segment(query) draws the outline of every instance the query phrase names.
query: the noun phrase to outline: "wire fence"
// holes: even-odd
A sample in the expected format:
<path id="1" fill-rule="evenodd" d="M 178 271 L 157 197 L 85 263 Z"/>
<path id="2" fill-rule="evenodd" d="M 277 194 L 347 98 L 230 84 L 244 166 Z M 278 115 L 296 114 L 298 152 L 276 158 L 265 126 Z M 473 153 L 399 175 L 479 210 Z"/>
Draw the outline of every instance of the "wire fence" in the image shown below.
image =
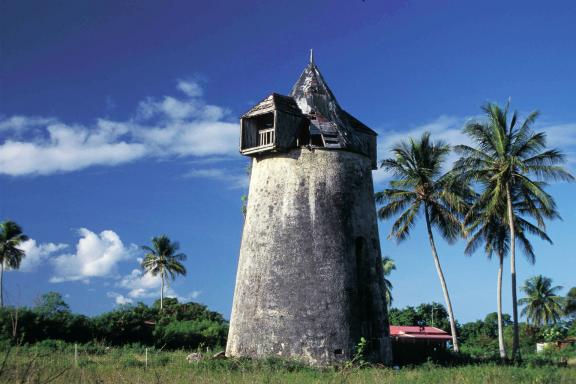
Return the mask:
<path id="1" fill-rule="evenodd" d="M 39 384 L 50 383 L 56 384 L 87 383 L 186 383 L 195 382 L 221 384 L 238 382 L 238 377 L 242 378 L 245 372 L 255 372 L 257 367 L 250 362 L 239 361 L 222 358 L 223 353 L 217 354 L 218 350 L 206 350 L 202 352 L 185 350 L 168 351 L 151 347 L 107 347 L 95 348 L 89 345 L 72 344 L 60 349 L 51 349 L 44 346 L 13 346 L 0 350 L 0 384 L 9 383 L 35 383 Z M 207 380 L 198 380 L 205 377 Z"/>
<path id="2" fill-rule="evenodd" d="M 169 365 L 174 367 L 179 366 L 188 366 L 193 363 L 210 358 L 219 351 L 207 350 L 202 352 L 181 350 L 167 351 L 151 347 L 125 348 L 103 347 L 99 348 L 78 344 L 74 344 L 62 349 L 52 349 L 40 346 L 13 347 L 0 354 L 0 364 L 3 359 L 14 365 L 30 365 L 56 368 L 77 367 L 81 368 L 93 366 L 104 366 L 118 368 L 139 367 L 144 368 L 163 367 Z"/>
<path id="3" fill-rule="evenodd" d="M 222 349 L 197 351 L 183 350 L 170 351 L 149 347 L 95 347 L 91 345 L 71 344 L 59 349 L 49 349 L 46 345 L 14 346 L 0 351 L 0 384 L 9 383 L 65 384 L 78 383 L 113 384 L 126 383 L 164 383 L 189 383 L 232 384 L 262 382 L 276 382 L 269 379 L 273 376 L 301 372 L 301 376 L 319 373 L 301 362 L 292 360 L 272 358 L 268 359 L 224 358 Z M 301 383 L 300 379 L 295 379 L 294 383 Z"/>

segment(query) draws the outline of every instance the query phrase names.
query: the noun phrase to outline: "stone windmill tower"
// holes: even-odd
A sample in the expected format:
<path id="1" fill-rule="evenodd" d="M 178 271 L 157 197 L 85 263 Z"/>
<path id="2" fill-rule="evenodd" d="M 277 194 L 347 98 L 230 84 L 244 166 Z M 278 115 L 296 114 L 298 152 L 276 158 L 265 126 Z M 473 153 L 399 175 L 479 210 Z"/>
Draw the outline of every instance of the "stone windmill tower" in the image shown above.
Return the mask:
<path id="1" fill-rule="evenodd" d="M 280 356 L 301 359 L 315 365 L 324 365 L 351 358 L 361 337 L 368 341 L 368 359 L 380 362 L 390 362 L 391 354 L 377 221 L 371 170 L 376 169 L 376 133 L 341 108 L 320 73 L 311 56 L 310 61 L 288 96 L 273 93 L 241 117 L 240 153 L 253 158 L 247 210 L 243 233 L 226 355 L 231 356 Z"/>

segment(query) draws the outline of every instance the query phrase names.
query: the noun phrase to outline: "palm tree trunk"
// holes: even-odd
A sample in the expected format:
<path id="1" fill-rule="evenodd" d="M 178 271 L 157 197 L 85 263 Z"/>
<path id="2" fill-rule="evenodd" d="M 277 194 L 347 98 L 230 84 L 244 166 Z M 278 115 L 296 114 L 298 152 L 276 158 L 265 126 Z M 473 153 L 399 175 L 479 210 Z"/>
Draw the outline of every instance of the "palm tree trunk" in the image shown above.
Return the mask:
<path id="1" fill-rule="evenodd" d="M 160 305 L 160 309 L 162 312 L 163 307 L 163 303 L 164 289 L 164 275 L 161 275 L 161 288 Z"/>
<path id="2" fill-rule="evenodd" d="M 0 262 L 0 308 L 3 308 L 4 304 L 3 299 L 3 279 L 4 267 L 3 262 Z"/>
<path id="3" fill-rule="evenodd" d="M 454 316 L 446 282 L 443 273 L 437 253 L 433 237 L 429 216 L 428 209 L 427 205 L 425 205 L 425 216 L 429 239 L 435 264 L 437 271 L 441 284 L 448 312 L 450 323 L 453 344 L 453 348 L 455 352 L 459 352 L 459 346 L 458 342 Z"/>
<path id="4" fill-rule="evenodd" d="M 520 359 L 519 348 L 519 333 L 517 300 L 516 279 L 515 254 L 515 233 L 513 213 L 510 186 L 507 184 L 506 190 L 509 228 L 510 232 L 510 252 L 511 272 L 512 294 L 513 318 L 513 335 L 512 358 L 514 360 Z"/>
<path id="5" fill-rule="evenodd" d="M 506 356 L 503 334 L 502 304 L 502 287 L 503 265 L 503 260 L 504 256 L 501 251 L 499 254 L 499 267 L 498 271 L 497 294 L 497 301 L 498 333 L 499 351 L 501 359 L 505 360 Z"/>

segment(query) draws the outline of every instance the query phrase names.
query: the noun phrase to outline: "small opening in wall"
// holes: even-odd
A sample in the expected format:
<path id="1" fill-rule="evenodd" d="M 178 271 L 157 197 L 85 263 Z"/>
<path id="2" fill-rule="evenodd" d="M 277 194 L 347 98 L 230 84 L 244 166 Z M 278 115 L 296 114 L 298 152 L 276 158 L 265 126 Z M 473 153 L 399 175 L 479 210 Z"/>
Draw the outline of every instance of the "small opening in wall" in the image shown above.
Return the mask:
<path id="1" fill-rule="evenodd" d="M 324 146 L 321 135 L 310 135 L 310 144 L 314 146 L 321 147 L 323 147 Z"/>
<path id="2" fill-rule="evenodd" d="M 343 354 L 343 350 L 341 349 L 335 349 L 334 352 L 335 355 L 341 355 Z"/>

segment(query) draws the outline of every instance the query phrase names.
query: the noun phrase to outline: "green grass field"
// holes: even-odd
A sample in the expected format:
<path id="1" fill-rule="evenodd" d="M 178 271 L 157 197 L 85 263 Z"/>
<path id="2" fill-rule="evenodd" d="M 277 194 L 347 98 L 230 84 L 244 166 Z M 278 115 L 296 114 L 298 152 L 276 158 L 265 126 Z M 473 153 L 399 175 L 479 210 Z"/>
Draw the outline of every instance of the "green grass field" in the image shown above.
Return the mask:
<path id="1" fill-rule="evenodd" d="M 322 370 L 307 367 L 294 362 L 278 360 L 254 361 L 244 359 L 208 360 L 192 363 L 186 361 L 186 353 L 182 351 L 170 352 L 151 352 L 148 356 L 148 366 L 146 366 L 146 355 L 140 351 L 113 349 L 100 354 L 91 354 L 79 353 L 75 364 L 74 354 L 68 350 L 48 352 L 15 348 L 0 358 L 0 383 L 60 383 L 64 384 L 87 383 L 103 384 L 114 383 L 280 383 L 548 383 L 576 383 L 576 369 L 551 365 L 538 367 L 529 365 L 520 367 L 489 364 L 473 365 L 445 368 L 427 364 L 418 367 L 397 369 L 372 367 L 359 368 L 355 367 L 326 369 Z"/>

